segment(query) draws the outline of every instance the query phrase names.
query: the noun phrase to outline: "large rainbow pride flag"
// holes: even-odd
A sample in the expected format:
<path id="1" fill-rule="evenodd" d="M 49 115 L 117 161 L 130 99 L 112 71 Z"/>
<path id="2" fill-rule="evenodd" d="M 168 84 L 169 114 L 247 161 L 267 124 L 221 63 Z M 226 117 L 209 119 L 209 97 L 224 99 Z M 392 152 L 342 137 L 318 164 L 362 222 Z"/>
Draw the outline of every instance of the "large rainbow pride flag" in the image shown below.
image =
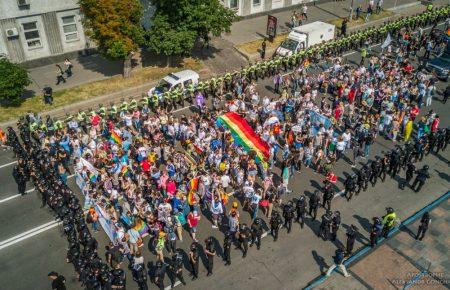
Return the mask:
<path id="1" fill-rule="evenodd" d="M 218 117 L 217 122 L 218 125 L 227 127 L 231 132 L 234 139 L 235 144 L 242 146 L 247 152 L 252 151 L 256 152 L 256 160 L 262 163 L 267 169 L 267 161 L 270 155 L 269 151 L 270 149 L 268 144 L 260 138 L 251 127 L 244 118 L 243 118 L 238 114 L 234 112 L 228 112 Z"/>

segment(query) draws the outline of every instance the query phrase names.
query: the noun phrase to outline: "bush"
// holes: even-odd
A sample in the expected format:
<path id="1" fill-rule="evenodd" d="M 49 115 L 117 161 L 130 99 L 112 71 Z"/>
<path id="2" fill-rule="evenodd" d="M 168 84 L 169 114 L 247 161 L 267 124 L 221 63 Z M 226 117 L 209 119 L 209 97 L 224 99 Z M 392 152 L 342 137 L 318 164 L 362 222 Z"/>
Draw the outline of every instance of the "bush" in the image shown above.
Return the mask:
<path id="1" fill-rule="evenodd" d="M 18 65 L 11 62 L 5 57 L 0 56 L 0 101 L 2 106 L 18 106 L 23 101 L 22 97 L 26 86 L 28 86 L 31 82 L 28 75 L 26 70 Z"/>

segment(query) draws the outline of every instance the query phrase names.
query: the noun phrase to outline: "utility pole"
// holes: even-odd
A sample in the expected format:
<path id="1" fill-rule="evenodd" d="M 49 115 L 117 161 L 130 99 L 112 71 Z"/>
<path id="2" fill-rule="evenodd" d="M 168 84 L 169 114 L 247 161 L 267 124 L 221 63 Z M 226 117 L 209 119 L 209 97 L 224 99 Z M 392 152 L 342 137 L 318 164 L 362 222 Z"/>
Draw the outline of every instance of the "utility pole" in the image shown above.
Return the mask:
<path id="1" fill-rule="evenodd" d="M 349 21 L 352 21 L 353 14 L 354 0 L 352 0 L 351 4 L 350 11 Z"/>

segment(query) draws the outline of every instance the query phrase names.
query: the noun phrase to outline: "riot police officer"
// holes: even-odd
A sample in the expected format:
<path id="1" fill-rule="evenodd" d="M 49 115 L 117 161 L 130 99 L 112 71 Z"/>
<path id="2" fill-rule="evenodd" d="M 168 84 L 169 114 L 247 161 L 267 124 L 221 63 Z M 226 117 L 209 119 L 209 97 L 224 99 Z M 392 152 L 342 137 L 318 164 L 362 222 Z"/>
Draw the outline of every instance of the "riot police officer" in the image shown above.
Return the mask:
<path id="1" fill-rule="evenodd" d="M 309 214 L 313 219 L 314 220 L 316 219 L 319 202 L 320 198 L 319 197 L 319 191 L 317 190 L 310 196 L 309 205 Z"/>
<path id="2" fill-rule="evenodd" d="M 262 221 L 260 218 L 256 218 L 253 222 L 251 226 L 252 239 L 251 242 L 250 247 L 252 247 L 255 242 L 258 250 L 260 249 L 261 243 L 261 238 L 263 231 L 262 225 Z"/>
<path id="3" fill-rule="evenodd" d="M 135 264 L 133 268 L 133 280 L 138 284 L 139 290 L 146 290 L 148 289 L 147 280 L 147 273 L 145 267 L 145 265 L 141 263 L 137 264 Z"/>
<path id="4" fill-rule="evenodd" d="M 372 161 L 371 164 L 372 173 L 370 178 L 370 182 L 371 182 L 373 188 L 376 185 L 378 177 L 381 172 L 381 165 L 379 160 L 379 156 L 376 156 L 376 160 Z"/>
<path id="5" fill-rule="evenodd" d="M 291 232 L 292 224 L 292 220 L 294 217 L 294 209 L 292 201 L 290 201 L 285 205 L 284 205 L 283 209 L 284 225 L 287 229 L 287 233 L 289 233 Z"/>
<path id="6" fill-rule="evenodd" d="M 414 172 L 416 171 L 415 165 L 411 162 L 409 162 L 406 167 L 405 178 L 400 184 L 400 189 L 402 189 L 403 190 L 406 185 L 409 185 L 409 182 L 412 180 Z"/>
<path id="7" fill-rule="evenodd" d="M 171 283 L 172 288 L 174 288 L 175 280 L 175 278 L 178 278 L 180 282 L 184 285 L 186 285 L 186 283 L 183 276 L 183 258 L 181 253 L 179 249 L 178 249 L 172 257 L 171 264 L 171 268 L 170 268 L 174 277 Z"/>
<path id="8" fill-rule="evenodd" d="M 330 231 L 330 227 L 332 220 L 332 212 L 329 210 L 327 210 L 325 214 L 323 214 L 321 218 L 321 222 L 319 230 L 318 236 L 323 238 L 325 241 L 328 240 L 329 235 Z"/>
<path id="9" fill-rule="evenodd" d="M 389 166 L 388 174 L 392 175 L 391 176 L 391 178 L 394 178 L 397 173 L 398 170 L 400 165 L 400 152 L 399 148 L 396 148 L 395 150 L 391 152 Z"/>
<path id="10" fill-rule="evenodd" d="M 331 202 L 334 196 L 334 190 L 332 184 L 327 180 L 325 180 L 324 183 L 323 192 L 324 190 L 322 206 L 324 208 L 328 208 L 326 209 L 331 210 Z"/>
<path id="11" fill-rule="evenodd" d="M 275 242 L 278 238 L 278 233 L 279 229 L 282 224 L 282 220 L 280 215 L 279 215 L 278 211 L 274 210 L 272 214 L 272 216 L 270 220 L 270 228 L 271 234 L 273 237 Z"/>
<path id="12" fill-rule="evenodd" d="M 425 212 L 420 221 L 420 223 L 417 235 L 416 235 L 415 239 L 422 240 L 424 237 L 430 223 L 431 223 L 431 219 L 429 213 L 430 212 Z"/>
<path id="13" fill-rule="evenodd" d="M 27 177 L 25 176 L 25 172 L 23 166 L 16 164 L 13 169 L 13 176 L 18 187 L 18 191 L 21 196 L 25 195 Z"/>
<path id="14" fill-rule="evenodd" d="M 370 237 L 370 242 L 372 249 L 378 242 L 378 237 L 380 236 L 382 228 L 382 224 L 381 220 L 377 217 L 374 217 L 373 219 L 373 223 L 371 228 Z"/>
<path id="15" fill-rule="evenodd" d="M 111 272 L 112 276 L 112 280 L 111 284 L 113 289 L 122 289 L 124 290 L 126 286 L 126 276 L 124 270 L 123 271 L 120 267 L 120 264 L 117 264 L 115 270 L 114 268 Z"/>
<path id="16" fill-rule="evenodd" d="M 340 213 L 339 211 L 335 211 L 332 218 L 331 229 L 331 241 L 335 241 L 337 237 L 337 233 L 339 229 L 341 222 L 341 218 Z"/>
<path id="17" fill-rule="evenodd" d="M 224 241 L 223 244 L 223 251 L 224 251 L 223 255 L 223 259 L 225 262 L 225 266 L 231 265 L 231 247 L 233 238 L 232 237 L 232 233 L 228 232 L 225 235 Z"/>
<path id="18" fill-rule="evenodd" d="M 192 276 L 193 276 L 192 280 L 194 280 L 198 278 L 199 262 L 199 255 L 197 246 L 196 242 L 193 242 L 190 247 L 189 257 L 189 261 L 192 269 Z"/>
<path id="19" fill-rule="evenodd" d="M 163 262 L 159 260 L 156 263 L 155 276 L 154 283 L 158 286 L 160 290 L 164 290 L 165 289 L 164 284 L 164 280 L 166 272 L 166 268 Z"/>
<path id="20" fill-rule="evenodd" d="M 297 201 L 296 206 L 296 211 L 297 215 L 296 217 L 296 221 L 300 223 L 302 229 L 304 226 L 305 220 L 306 208 L 307 204 L 306 197 L 302 194 Z"/>
<path id="21" fill-rule="evenodd" d="M 210 237 L 205 240 L 205 248 L 204 250 L 207 257 L 207 276 L 209 276 L 213 274 L 214 257 L 216 254 L 215 246 L 213 237 Z"/>
<path id="22" fill-rule="evenodd" d="M 346 245 L 346 255 L 349 256 L 351 255 L 353 250 L 354 244 L 358 230 L 356 226 L 352 225 L 348 228 L 346 235 L 347 236 Z"/>
<path id="23" fill-rule="evenodd" d="M 251 232 L 248 226 L 244 223 L 240 226 L 239 235 L 239 245 L 243 252 L 243 256 L 241 257 L 245 258 L 247 254 L 248 248 L 248 244 L 250 240 L 251 236 Z"/>
<path id="24" fill-rule="evenodd" d="M 356 183 L 354 177 L 349 174 L 346 179 L 344 183 L 345 189 L 345 194 L 348 202 L 349 201 L 350 201 L 355 191 Z"/>
<path id="25" fill-rule="evenodd" d="M 363 185 L 362 188 L 364 192 L 367 190 L 368 186 L 369 179 L 371 175 L 371 169 L 365 164 L 364 163 L 362 170 L 361 168 L 362 176 L 362 181 Z"/>
<path id="26" fill-rule="evenodd" d="M 424 165 L 423 168 L 418 171 L 417 170 L 417 175 L 412 186 L 412 189 L 416 191 L 414 192 L 419 192 L 422 187 L 427 179 L 431 177 L 430 176 L 428 172 L 429 168 L 429 166 L 428 165 Z M 417 185 L 417 189 L 416 187 Z"/>

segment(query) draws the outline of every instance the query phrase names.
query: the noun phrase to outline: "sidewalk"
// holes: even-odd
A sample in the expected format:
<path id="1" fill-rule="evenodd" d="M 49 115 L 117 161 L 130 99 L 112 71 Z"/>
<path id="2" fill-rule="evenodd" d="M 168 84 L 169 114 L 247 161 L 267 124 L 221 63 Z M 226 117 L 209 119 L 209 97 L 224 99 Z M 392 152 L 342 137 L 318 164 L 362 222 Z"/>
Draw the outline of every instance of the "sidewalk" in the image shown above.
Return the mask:
<path id="1" fill-rule="evenodd" d="M 223 36 L 223 38 L 236 45 L 245 43 L 263 38 L 266 34 L 267 16 L 266 15 L 234 23 L 231 29 L 231 33 Z M 308 7 L 308 20 L 303 23 L 308 23 L 316 21 L 328 21 L 336 18 L 347 17 L 349 16 L 351 4 L 352 0 L 345 0 L 336 2 L 332 1 Z M 301 8 L 299 8 L 270 14 L 278 18 L 277 34 L 289 32 L 290 19 L 293 11 L 295 10 L 299 12 Z M 397 2 L 396 12 L 401 11 L 402 8 L 421 5 L 421 2 L 414 0 L 403 0 L 399 1 L 391 0 L 385 0 L 384 2 L 383 9 L 393 8 L 396 2 Z M 368 1 L 362 0 L 354 0 L 354 10 L 361 3 L 364 12 L 366 10 Z M 445 3 L 444 0 L 437 1 Z"/>
<path id="2" fill-rule="evenodd" d="M 348 269 L 352 277 L 346 278 L 339 272 L 335 272 L 323 283 L 315 289 L 404 289 L 408 288 L 423 289 L 447 289 L 450 285 L 450 261 L 447 256 L 450 251 L 450 200 L 447 199 L 430 212 L 431 222 L 428 232 L 422 241 L 415 240 L 420 218 L 391 238 L 385 243 Z"/>

